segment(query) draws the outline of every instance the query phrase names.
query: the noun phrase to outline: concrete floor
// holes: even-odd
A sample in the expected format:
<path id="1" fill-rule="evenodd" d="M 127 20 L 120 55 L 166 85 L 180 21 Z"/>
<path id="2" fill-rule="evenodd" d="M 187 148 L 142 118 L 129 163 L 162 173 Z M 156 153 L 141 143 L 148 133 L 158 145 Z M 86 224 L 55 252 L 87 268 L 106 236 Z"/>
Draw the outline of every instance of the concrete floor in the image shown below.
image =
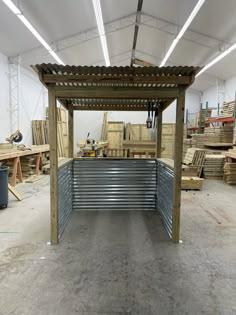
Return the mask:
<path id="1" fill-rule="evenodd" d="M 57 246 L 46 245 L 49 238 L 49 180 L 47 176 L 37 183 L 17 185 L 17 190 L 24 193 L 25 199 L 20 203 L 11 196 L 8 210 L 0 210 L 0 315 L 42 315 L 104 314 L 156 314 L 164 315 L 209 314 L 236 314 L 236 208 L 235 204 L 236 188 L 227 185 L 220 181 L 205 181 L 203 190 L 199 192 L 182 192 L 182 244 L 174 244 L 170 242 L 156 214 L 151 212 L 75 212 L 71 218 L 61 244 Z"/>

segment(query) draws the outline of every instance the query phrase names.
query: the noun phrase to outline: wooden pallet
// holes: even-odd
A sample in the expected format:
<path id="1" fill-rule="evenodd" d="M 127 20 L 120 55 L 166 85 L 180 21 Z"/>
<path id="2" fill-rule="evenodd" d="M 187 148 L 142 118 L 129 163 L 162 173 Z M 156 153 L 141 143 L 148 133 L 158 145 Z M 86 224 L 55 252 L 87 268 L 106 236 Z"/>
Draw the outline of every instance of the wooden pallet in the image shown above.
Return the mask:
<path id="1" fill-rule="evenodd" d="M 123 151 L 124 131 L 124 126 L 125 128 L 124 122 L 121 122 L 115 121 L 113 122 L 108 122 L 107 136 L 108 144 L 108 156 L 113 152 L 112 154 L 118 154 L 115 156 L 119 157 L 123 157 Z"/>
<path id="2" fill-rule="evenodd" d="M 182 176 L 181 185 L 181 189 L 184 190 L 200 190 L 202 189 L 202 185 L 204 180 L 202 178 L 190 176 Z"/>

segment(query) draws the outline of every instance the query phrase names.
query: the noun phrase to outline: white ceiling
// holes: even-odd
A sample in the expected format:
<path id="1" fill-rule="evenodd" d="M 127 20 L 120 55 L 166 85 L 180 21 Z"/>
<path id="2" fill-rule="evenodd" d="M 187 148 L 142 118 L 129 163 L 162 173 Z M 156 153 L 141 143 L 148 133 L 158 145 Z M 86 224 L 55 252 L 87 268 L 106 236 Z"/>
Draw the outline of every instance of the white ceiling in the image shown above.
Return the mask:
<path id="1" fill-rule="evenodd" d="M 91 0 L 14 0 L 15 4 L 21 9 L 26 17 L 44 38 L 56 49 L 58 54 L 66 64 L 104 64 L 101 46 L 97 31 L 95 17 Z M 231 43 L 236 43 L 236 0 L 206 0 L 203 6 L 168 61 L 168 65 L 205 65 Z M 167 50 L 180 28 L 184 23 L 196 4 L 198 0 L 143 0 L 142 16 L 139 31 L 136 49 L 136 56 L 149 62 L 159 65 Z M 108 49 L 112 65 L 129 65 L 131 56 L 134 31 L 135 16 L 138 0 L 101 0 L 101 4 L 107 37 Z M 1 0 L 0 1 L 0 51 L 10 57 L 21 55 L 21 61 L 24 66 L 37 63 L 54 61 L 40 45 L 34 37 Z M 201 91 L 215 84 L 217 78 L 224 80 L 236 75 L 236 53 L 232 53 L 199 77 L 194 84 L 194 88 Z"/>

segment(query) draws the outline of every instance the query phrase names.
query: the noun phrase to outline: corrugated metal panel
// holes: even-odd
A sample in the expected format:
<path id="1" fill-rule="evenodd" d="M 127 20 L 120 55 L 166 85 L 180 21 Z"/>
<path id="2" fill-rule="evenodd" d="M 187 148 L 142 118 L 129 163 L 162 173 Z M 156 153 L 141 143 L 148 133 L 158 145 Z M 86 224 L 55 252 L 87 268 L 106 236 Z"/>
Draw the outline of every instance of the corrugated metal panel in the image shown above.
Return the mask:
<path id="1" fill-rule="evenodd" d="M 73 161 L 70 161 L 70 162 L 60 167 L 58 171 L 58 206 L 59 216 L 58 220 L 59 224 L 59 237 L 61 237 L 63 233 L 71 213 L 73 209 L 72 207 L 73 201 L 73 181 L 72 177 L 73 173 Z"/>
<path id="2" fill-rule="evenodd" d="M 74 160 L 74 178 L 73 182 L 74 186 L 73 207 L 76 210 L 92 210 L 96 209 L 107 210 L 152 210 L 156 209 L 156 160 L 145 160 L 135 159 L 123 160 L 116 159 L 108 160 L 97 159 L 95 160 Z"/>
<path id="3" fill-rule="evenodd" d="M 157 161 L 157 209 L 159 212 L 165 228 L 167 231 L 170 237 L 172 238 L 172 218 L 173 198 L 173 191 L 174 173 L 173 169 L 172 169 L 162 162 L 158 160 Z"/>

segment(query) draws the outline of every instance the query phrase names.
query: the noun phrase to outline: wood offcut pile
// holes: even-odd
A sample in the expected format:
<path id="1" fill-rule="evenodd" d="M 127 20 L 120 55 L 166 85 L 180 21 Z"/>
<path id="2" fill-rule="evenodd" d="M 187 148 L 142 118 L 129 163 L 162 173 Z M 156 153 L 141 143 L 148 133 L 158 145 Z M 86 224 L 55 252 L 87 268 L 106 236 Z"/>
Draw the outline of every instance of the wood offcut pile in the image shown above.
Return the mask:
<path id="1" fill-rule="evenodd" d="M 224 155 L 216 154 L 218 155 L 212 154 L 206 154 L 203 169 L 203 174 L 204 178 L 209 179 L 223 179 L 224 171 L 224 159 L 225 159 Z"/>

